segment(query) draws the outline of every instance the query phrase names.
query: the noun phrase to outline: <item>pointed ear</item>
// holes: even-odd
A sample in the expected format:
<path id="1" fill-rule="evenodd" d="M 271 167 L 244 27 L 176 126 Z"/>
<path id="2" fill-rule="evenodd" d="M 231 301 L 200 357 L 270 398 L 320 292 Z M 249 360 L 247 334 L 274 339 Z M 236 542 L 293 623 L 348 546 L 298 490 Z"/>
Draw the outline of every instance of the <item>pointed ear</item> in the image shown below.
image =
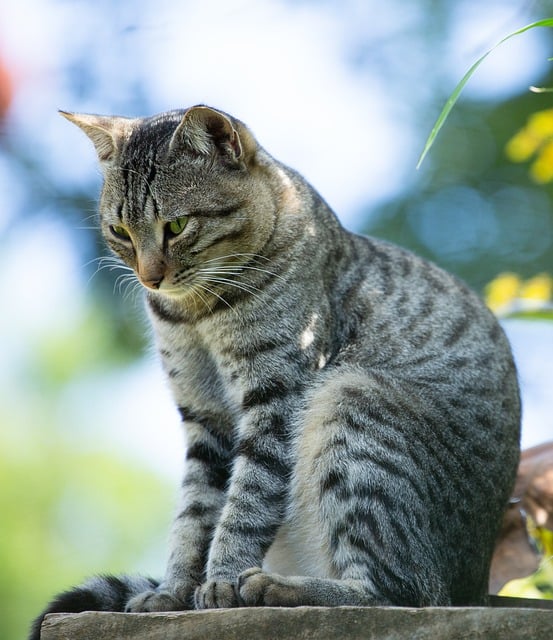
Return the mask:
<path id="1" fill-rule="evenodd" d="M 116 116 L 102 116 L 87 114 L 78 114 L 61 111 L 58 111 L 61 115 L 84 131 L 93 143 L 96 149 L 100 163 L 108 163 L 116 159 L 120 152 L 124 142 L 129 137 L 135 119 Z"/>
<path id="2" fill-rule="evenodd" d="M 202 156 L 210 156 L 216 153 L 229 163 L 236 164 L 245 160 L 250 151 L 255 149 L 256 144 L 252 136 L 243 124 L 237 121 L 233 123 L 229 117 L 225 114 L 205 106 L 196 106 L 187 110 L 172 136 L 169 146 L 169 155 L 174 158 L 187 151 Z"/>

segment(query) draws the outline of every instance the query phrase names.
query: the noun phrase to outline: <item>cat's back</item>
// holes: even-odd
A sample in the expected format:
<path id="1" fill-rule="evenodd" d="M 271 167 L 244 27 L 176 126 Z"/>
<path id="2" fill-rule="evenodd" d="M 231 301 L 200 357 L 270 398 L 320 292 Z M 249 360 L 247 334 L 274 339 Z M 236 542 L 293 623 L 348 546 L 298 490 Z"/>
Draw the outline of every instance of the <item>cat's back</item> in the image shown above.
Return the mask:
<path id="1" fill-rule="evenodd" d="M 353 235 L 351 241 L 353 247 L 348 267 L 340 277 L 342 284 L 337 290 L 336 308 L 341 314 L 349 332 L 345 337 L 345 343 L 353 342 L 361 347 L 358 356 L 362 356 L 362 344 L 368 364 L 383 366 L 403 366 L 430 363 L 434 368 L 441 362 L 454 374 L 460 374 L 464 367 L 487 369 L 490 374 L 498 366 L 498 373 L 515 373 L 510 346 L 498 321 L 478 295 L 461 280 L 432 263 L 394 244 L 375 238 Z"/>
<path id="2" fill-rule="evenodd" d="M 335 360 L 338 367 L 360 369 L 374 381 L 382 394 L 383 410 L 414 440 L 419 439 L 427 452 L 434 451 L 428 462 L 446 467 L 452 459 L 459 460 L 457 471 L 473 492 L 477 484 L 474 476 L 487 477 L 487 482 L 505 487 L 518 461 L 521 411 L 516 369 L 508 341 L 500 324 L 481 299 L 462 281 L 433 264 L 395 245 L 373 238 L 353 236 L 353 258 L 342 278 L 345 285 L 335 303 L 344 327 L 342 346 Z M 481 493 L 482 508 L 485 508 L 489 488 Z M 502 459 L 502 465 L 493 464 L 495 458 Z"/>

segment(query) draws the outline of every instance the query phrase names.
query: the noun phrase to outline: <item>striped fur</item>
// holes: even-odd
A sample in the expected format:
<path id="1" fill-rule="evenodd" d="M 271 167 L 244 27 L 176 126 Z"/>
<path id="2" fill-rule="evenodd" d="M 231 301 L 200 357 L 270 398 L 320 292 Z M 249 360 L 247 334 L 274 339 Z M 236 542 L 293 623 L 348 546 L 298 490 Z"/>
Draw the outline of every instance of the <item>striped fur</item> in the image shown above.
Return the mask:
<path id="1" fill-rule="evenodd" d="M 128 120 L 66 115 L 90 136 L 99 152 L 105 179 L 100 208 L 103 232 L 109 245 L 143 283 L 158 348 L 188 438 L 181 504 L 173 527 L 168 568 L 162 585 L 129 598 L 126 610 L 135 611 L 251 605 L 456 605 L 484 603 L 491 552 L 518 463 L 520 406 L 516 375 L 508 343 L 493 316 L 465 285 L 433 265 L 393 245 L 346 232 L 318 194 L 298 174 L 274 160 L 257 143 L 243 123 L 203 106 L 144 119 Z M 169 225 L 180 218 L 185 228 L 174 236 Z"/>

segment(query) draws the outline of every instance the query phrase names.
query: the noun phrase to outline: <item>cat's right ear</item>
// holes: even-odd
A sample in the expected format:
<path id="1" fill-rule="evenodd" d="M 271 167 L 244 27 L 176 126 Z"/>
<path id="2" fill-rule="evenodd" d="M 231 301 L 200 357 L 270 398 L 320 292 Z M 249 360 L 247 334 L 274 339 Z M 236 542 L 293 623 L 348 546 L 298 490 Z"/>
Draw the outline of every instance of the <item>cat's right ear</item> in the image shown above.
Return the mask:
<path id="1" fill-rule="evenodd" d="M 249 161 L 255 154 L 257 145 L 252 135 L 240 121 L 230 118 L 227 114 L 203 105 L 198 105 L 188 109 L 184 114 L 169 143 L 169 158 L 178 158 L 182 152 L 191 152 L 197 156 L 206 158 L 219 157 L 224 163 L 236 166 Z"/>
<path id="2" fill-rule="evenodd" d="M 135 119 L 118 116 L 103 116 L 88 114 L 78 114 L 62 111 L 60 109 L 59 113 L 68 120 L 76 125 L 88 136 L 95 146 L 101 164 L 108 164 L 116 160 L 121 150 L 124 143 L 128 138 L 132 130 Z"/>

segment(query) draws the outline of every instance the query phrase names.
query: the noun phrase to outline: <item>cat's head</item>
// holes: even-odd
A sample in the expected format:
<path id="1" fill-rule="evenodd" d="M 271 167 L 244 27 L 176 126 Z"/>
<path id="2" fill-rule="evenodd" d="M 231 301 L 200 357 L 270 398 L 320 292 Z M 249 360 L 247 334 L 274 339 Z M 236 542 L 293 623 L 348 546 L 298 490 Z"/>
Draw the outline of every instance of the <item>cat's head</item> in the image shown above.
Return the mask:
<path id="1" fill-rule="evenodd" d="M 108 245 L 136 274 L 141 283 L 154 295 L 180 299 L 192 298 L 194 293 L 209 299 L 211 291 L 218 297 L 225 288 L 232 287 L 242 267 L 258 255 L 273 231 L 277 205 L 262 162 L 258 157 L 260 148 L 246 126 L 222 112 L 203 106 L 197 106 L 186 110 L 171 111 L 149 118 L 132 118 L 63 113 L 65 117 L 83 130 L 95 145 L 104 179 L 100 203 L 101 228 Z"/>

